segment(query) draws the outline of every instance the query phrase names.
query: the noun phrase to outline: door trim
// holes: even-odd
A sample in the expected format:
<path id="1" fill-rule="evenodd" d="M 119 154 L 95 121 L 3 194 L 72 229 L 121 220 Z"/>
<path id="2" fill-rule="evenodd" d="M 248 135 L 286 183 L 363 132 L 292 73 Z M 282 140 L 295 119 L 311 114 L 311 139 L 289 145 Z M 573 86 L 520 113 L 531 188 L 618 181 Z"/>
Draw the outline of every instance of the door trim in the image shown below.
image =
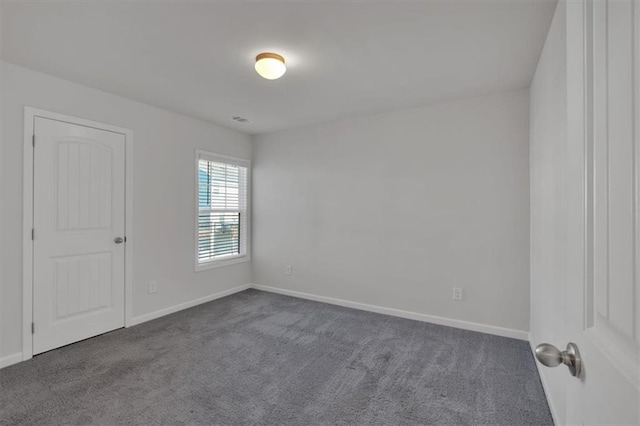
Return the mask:
<path id="1" fill-rule="evenodd" d="M 125 136 L 125 234 L 127 238 L 125 253 L 125 316 L 124 320 L 125 328 L 133 325 L 132 320 L 133 246 L 133 176 L 133 130 L 31 107 L 24 106 L 24 115 L 23 192 L 23 275 L 22 284 L 23 288 L 22 342 L 22 361 L 33 358 L 33 336 L 31 332 L 31 324 L 33 320 L 33 243 L 32 236 L 34 205 L 33 195 L 34 175 L 33 163 L 34 155 L 34 150 L 32 142 L 35 119 L 40 117 L 103 130 L 121 134 Z"/>

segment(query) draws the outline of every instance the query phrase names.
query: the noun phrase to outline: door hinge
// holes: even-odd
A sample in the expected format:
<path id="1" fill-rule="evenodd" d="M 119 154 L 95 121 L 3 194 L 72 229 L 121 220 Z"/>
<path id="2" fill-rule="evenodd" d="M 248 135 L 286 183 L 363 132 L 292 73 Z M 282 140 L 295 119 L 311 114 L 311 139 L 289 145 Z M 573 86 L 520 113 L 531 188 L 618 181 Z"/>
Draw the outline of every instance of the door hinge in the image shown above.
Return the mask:
<path id="1" fill-rule="evenodd" d="M 31 333 L 34 334 L 35 334 L 35 325 L 33 321 L 31 324 Z"/>
<path id="2" fill-rule="evenodd" d="M 33 241 L 35 238 L 35 230 L 33 227 L 32 230 L 31 235 Z"/>
<path id="3" fill-rule="evenodd" d="M 36 137 L 34 133 L 32 136 L 32 146 L 35 147 L 35 143 Z"/>

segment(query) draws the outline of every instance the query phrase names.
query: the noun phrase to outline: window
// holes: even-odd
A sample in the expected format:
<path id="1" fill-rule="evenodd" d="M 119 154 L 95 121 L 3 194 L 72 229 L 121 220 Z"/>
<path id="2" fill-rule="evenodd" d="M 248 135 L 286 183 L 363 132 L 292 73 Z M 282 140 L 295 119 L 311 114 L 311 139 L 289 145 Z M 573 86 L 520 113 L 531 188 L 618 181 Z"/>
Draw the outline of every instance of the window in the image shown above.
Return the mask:
<path id="1" fill-rule="evenodd" d="M 200 270 L 249 260 L 248 255 L 249 232 L 248 227 L 248 184 L 249 162 L 243 160 L 197 151 L 197 250 L 196 269 Z"/>

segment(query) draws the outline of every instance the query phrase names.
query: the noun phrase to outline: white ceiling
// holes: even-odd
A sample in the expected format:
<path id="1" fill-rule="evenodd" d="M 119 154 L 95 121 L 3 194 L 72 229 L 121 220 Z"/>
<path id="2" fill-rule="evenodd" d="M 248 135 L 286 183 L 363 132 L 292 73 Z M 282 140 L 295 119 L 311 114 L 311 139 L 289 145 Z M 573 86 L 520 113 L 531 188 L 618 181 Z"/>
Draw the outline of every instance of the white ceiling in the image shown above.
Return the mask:
<path id="1" fill-rule="evenodd" d="M 478 95 L 500 90 L 529 87 L 555 7 L 555 0 L 469 0 L 465 1 L 383 2 L 153 2 L 4 2 L 2 23 L 3 59 L 36 70 L 249 133 L 261 133 L 351 116 L 419 105 L 439 100 Z M 281 80 L 266 81 L 253 71 L 254 56 L 262 51 L 274 51 L 285 55 L 289 70 Z M 244 116 L 252 122 L 242 125 L 229 119 L 233 116 Z"/>

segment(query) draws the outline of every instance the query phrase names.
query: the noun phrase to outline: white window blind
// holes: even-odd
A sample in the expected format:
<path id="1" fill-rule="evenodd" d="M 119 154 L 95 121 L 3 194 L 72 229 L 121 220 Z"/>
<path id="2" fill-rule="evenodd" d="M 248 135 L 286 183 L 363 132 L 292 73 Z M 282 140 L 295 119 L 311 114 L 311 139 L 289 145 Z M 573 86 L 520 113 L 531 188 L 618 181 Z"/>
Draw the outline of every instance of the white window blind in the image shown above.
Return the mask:
<path id="1" fill-rule="evenodd" d="M 197 162 L 198 174 L 198 198 L 197 205 L 198 209 L 197 240 L 197 264 L 201 265 L 241 257 L 247 255 L 248 235 L 247 195 L 248 177 L 248 164 L 241 160 L 234 160 L 209 154 L 199 153 Z"/>

